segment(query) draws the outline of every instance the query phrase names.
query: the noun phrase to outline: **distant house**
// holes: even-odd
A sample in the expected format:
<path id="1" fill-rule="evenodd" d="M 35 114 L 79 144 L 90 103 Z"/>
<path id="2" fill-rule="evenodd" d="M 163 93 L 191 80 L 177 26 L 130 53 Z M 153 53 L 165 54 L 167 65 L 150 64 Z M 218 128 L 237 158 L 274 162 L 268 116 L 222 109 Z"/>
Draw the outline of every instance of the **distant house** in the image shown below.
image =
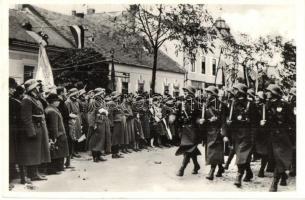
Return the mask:
<path id="1" fill-rule="evenodd" d="M 68 48 L 76 48 L 75 42 L 70 30 L 69 26 L 76 25 L 82 25 L 85 29 L 85 39 L 84 46 L 88 48 L 92 48 L 107 58 L 105 62 L 107 62 L 110 71 L 109 76 L 110 78 L 112 61 L 111 56 L 111 50 L 113 50 L 113 60 L 116 78 L 116 90 L 123 92 L 149 91 L 150 87 L 152 70 L 153 56 L 143 47 L 135 51 L 127 46 L 119 42 L 112 37 L 111 31 L 111 27 L 107 26 L 107 18 L 112 14 L 102 13 L 95 13 L 94 9 L 88 9 L 86 14 L 73 11 L 71 16 L 58 13 L 30 5 L 19 5 L 19 8 L 10 10 L 10 20 L 9 24 L 10 28 L 10 76 L 16 77 L 20 83 L 29 77 L 28 72 L 37 66 L 37 45 L 21 26 L 24 21 L 30 21 L 33 27 L 50 27 L 48 28 L 41 28 L 49 35 L 49 45 L 46 51 L 59 51 Z M 163 53 L 159 52 L 156 81 L 156 92 L 161 93 L 168 89 L 171 94 L 178 95 L 184 84 L 184 76 L 185 72 L 179 64 Z M 16 49 L 16 41 L 23 43 L 22 49 Z M 29 44 L 33 45 L 33 49 L 29 50 Z M 35 31 L 39 31 L 40 28 L 36 28 Z"/>

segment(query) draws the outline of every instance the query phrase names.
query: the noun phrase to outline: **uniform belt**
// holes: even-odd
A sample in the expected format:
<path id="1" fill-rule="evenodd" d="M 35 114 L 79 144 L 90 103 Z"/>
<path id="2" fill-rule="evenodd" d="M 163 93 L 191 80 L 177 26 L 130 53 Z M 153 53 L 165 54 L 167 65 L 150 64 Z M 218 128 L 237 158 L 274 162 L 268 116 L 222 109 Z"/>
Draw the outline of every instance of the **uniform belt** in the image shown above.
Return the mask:
<path id="1" fill-rule="evenodd" d="M 44 118 L 44 115 L 32 115 L 32 117 L 39 118 Z"/>

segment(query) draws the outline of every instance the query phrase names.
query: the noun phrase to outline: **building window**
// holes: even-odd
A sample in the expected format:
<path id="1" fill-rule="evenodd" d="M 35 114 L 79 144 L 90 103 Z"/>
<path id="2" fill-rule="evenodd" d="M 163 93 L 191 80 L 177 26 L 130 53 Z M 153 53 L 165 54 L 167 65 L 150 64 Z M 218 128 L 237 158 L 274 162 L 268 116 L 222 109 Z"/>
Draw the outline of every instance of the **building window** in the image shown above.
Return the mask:
<path id="1" fill-rule="evenodd" d="M 140 94 L 144 93 L 144 83 L 138 83 L 138 93 Z"/>
<path id="2" fill-rule="evenodd" d="M 24 82 L 28 80 L 33 78 L 34 68 L 36 67 L 32 66 L 25 65 L 24 68 Z"/>
<path id="3" fill-rule="evenodd" d="M 202 60 L 201 66 L 202 70 L 202 74 L 205 74 L 206 72 L 206 61 L 204 57 Z"/>
<path id="4" fill-rule="evenodd" d="M 216 75 L 216 59 L 213 59 L 212 64 L 212 75 Z"/>
<path id="5" fill-rule="evenodd" d="M 195 62 L 194 59 L 191 63 L 191 72 L 195 72 Z"/>
<path id="6" fill-rule="evenodd" d="M 122 82 L 122 94 L 128 94 L 128 82 Z"/>

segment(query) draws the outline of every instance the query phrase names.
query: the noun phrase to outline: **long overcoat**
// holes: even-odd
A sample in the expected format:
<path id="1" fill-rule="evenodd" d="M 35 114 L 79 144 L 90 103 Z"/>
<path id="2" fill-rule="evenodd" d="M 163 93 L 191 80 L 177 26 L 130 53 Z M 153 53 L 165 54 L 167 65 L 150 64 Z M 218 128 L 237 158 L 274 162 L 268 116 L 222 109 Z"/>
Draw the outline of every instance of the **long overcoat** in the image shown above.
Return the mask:
<path id="1" fill-rule="evenodd" d="M 15 163 L 17 162 L 18 146 L 17 142 L 17 138 L 20 134 L 22 129 L 21 124 L 22 126 L 20 115 L 21 105 L 21 101 L 15 98 L 11 97 L 9 97 L 9 162 L 11 163 Z"/>
<path id="2" fill-rule="evenodd" d="M 221 134 L 221 132 L 225 127 L 226 117 L 225 119 L 226 112 L 225 105 L 223 104 L 219 101 L 215 99 L 213 101 L 209 100 L 205 106 L 205 115 L 204 117 L 205 121 L 203 125 L 203 131 L 205 132 L 205 136 L 206 138 L 204 139 L 205 145 L 205 150 L 206 165 L 212 165 L 223 164 L 224 162 L 224 149 L 223 136 L 225 136 Z M 213 117 L 217 117 L 216 121 L 211 122 L 210 119 Z"/>
<path id="3" fill-rule="evenodd" d="M 26 94 L 22 101 L 21 106 L 21 119 L 24 131 L 20 132 L 18 146 L 20 150 L 18 154 L 19 156 L 18 160 L 20 165 L 30 166 L 33 165 L 39 165 L 43 163 L 50 163 L 51 159 L 49 148 L 49 143 L 48 145 L 49 139 L 48 134 L 43 107 L 40 101 L 34 97 L 27 95 Z"/>
<path id="4" fill-rule="evenodd" d="M 49 138 L 53 140 L 54 141 L 56 141 L 54 146 L 55 147 L 50 150 L 52 160 L 53 159 L 55 159 L 67 157 L 69 154 L 69 150 L 67 137 L 66 132 L 64 127 L 63 118 L 59 110 L 55 107 L 51 105 L 48 105 L 48 106 L 45 110 L 47 126 L 49 135 Z"/>
<path id="5" fill-rule="evenodd" d="M 201 153 L 198 148 L 197 146 L 201 141 L 200 137 L 201 138 L 199 130 L 199 125 L 197 121 L 200 117 L 200 110 L 196 108 L 198 108 L 198 103 L 188 102 L 185 105 L 185 113 L 183 112 L 182 111 L 182 104 L 179 105 L 179 109 L 177 117 L 177 119 L 181 127 L 181 140 L 180 145 L 176 152 L 176 156 L 181 155 L 188 153 L 194 155 L 201 155 Z M 187 113 L 187 117 L 186 114 L 184 114 Z"/>
<path id="6" fill-rule="evenodd" d="M 79 139 L 81 137 L 82 133 L 81 124 L 82 126 L 81 122 L 82 123 L 80 110 L 79 106 L 79 102 L 75 101 L 74 103 L 71 99 L 67 99 L 66 102 L 65 102 L 69 111 L 69 113 L 73 113 L 73 114 L 77 115 L 76 120 L 75 127 L 75 131 L 76 139 Z"/>
<path id="7" fill-rule="evenodd" d="M 236 154 L 236 164 L 238 165 L 242 164 L 249 163 L 251 159 L 251 155 L 253 147 L 253 132 L 251 131 L 250 118 L 249 114 L 251 109 L 253 108 L 248 102 L 246 99 L 236 99 L 234 102 L 233 107 L 232 118 L 231 120 L 232 122 L 230 126 L 230 132 L 234 149 Z M 232 104 L 229 108 L 231 109 Z"/>
<path id="8" fill-rule="evenodd" d="M 112 101 L 107 103 L 109 108 L 109 115 L 110 122 L 112 129 L 112 138 L 111 140 L 112 146 L 117 145 L 125 144 L 126 129 L 127 128 L 126 123 L 126 118 L 123 110 L 120 105 L 116 105 L 115 102 Z"/>
<path id="9" fill-rule="evenodd" d="M 272 157 L 275 162 L 275 169 L 280 173 L 284 171 L 289 169 L 291 164 L 292 158 L 292 145 L 289 136 L 289 127 L 291 124 L 291 115 L 293 115 L 293 110 L 289 109 L 289 105 L 286 102 L 279 100 L 267 103 L 266 120 L 267 120 L 266 125 L 267 130 L 270 132 L 270 136 L 272 149 Z"/>

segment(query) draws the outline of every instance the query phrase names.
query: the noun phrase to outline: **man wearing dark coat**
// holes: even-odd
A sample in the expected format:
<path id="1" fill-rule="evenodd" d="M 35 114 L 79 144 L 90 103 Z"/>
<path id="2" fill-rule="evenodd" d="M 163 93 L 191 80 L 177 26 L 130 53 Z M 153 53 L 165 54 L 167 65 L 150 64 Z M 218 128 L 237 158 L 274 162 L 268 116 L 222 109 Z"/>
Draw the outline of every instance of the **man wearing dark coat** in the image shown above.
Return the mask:
<path id="1" fill-rule="evenodd" d="M 177 119 L 181 127 L 181 142 L 179 147 L 176 152 L 176 156 L 183 155 L 183 159 L 181 167 L 176 175 L 179 176 L 184 176 L 184 171 L 191 159 L 194 164 L 193 174 L 197 174 L 200 166 L 197 160 L 197 156 L 202 154 L 196 146 L 201 142 L 198 138 L 200 138 L 198 130 L 198 120 L 200 117 L 200 111 L 198 108 L 198 104 L 196 101 L 195 103 L 194 88 L 190 87 L 184 88 L 185 98 L 178 107 L 179 107 L 179 113 Z"/>
<path id="2" fill-rule="evenodd" d="M 253 134 L 251 133 L 250 118 L 249 114 L 253 108 L 247 100 L 247 86 L 241 83 L 238 83 L 233 86 L 233 91 L 235 95 L 235 100 L 231 103 L 229 117 L 227 123 L 231 131 L 230 130 L 232 140 L 236 155 L 236 164 L 238 168 L 238 172 L 234 183 L 237 187 L 241 187 L 241 180 L 246 170 L 246 175 L 243 181 L 249 181 L 253 178 L 253 174 L 250 165 L 251 157 L 253 146 L 252 138 Z"/>
<path id="3" fill-rule="evenodd" d="M 281 89 L 278 85 L 274 84 L 270 84 L 266 90 L 267 101 L 266 108 L 266 120 L 262 121 L 261 125 L 266 127 L 270 132 L 270 137 L 272 152 L 271 150 L 273 160 L 275 165 L 273 177 L 273 181 L 270 188 L 269 192 L 276 192 L 278 185 L 280 179 L 281 181 L 280 185 L 288 185 L 286 181 L 287 177 L 285 170 L 289 170 L 291 165 L 292 157 L 292 145 L 289 136 L 289 126 L 294 123 L 291 121 L 293 112 L 290 108 L 287 102 L 283 101 L 282 98 L 283 93 Z"/>
<path id="4" fill-rule="evenodd" d="M 293 155 L 291 169 L 289 173 L 289 175 L 293 177 L 296 176 L 296 89 L 294 86 L 290 91 L 290 97 L 289 102 L 290 108 L 293 112 L 293 115 L 291 115 L 291 124 L 289 128 L 289 130 L 291 142 L 293 146 Z"/>
<path id="5" fill-rule="evenodd" d="M 38 165 L 45 163 L 49 163 L 51 160 L 49 148 L 49 139 L 46 124 L 43 106 L 39 100 L 39 92 L 37 87 L 38 85 L 37 80 L 31 79 L 24 83 L 26 94 L 22 101 L 21 108 L 21 120 L 23 124 L 23 131 L 20 135 L 20 146 L 19 144 L 20 152 L 19 163 L 22 165 L 27 166 L 28 170 L 28 176 L 32 181 L 37 180 L 47 180 L 38 174 Z"/>
<path id="6" fill-rule="evenodd" d="M 52 144 L 50 149 L 51 157 L 51 162 L 48 166 L 47 174 L 56 174 L 60 172 L 60 171 L 64 171 L 64 158 L 68 156 L 69 154 L 69 150 L 66 132 L 64 127 L 63 118 L 60 112 L 57 107 L 59 106 L 60 102 L 60 100 L 57 94 L 56 94 L 50 93 L 52 94 L 49 94 L 46 100 L 47 100 L 49 104 L 45 110 L 47 126 L 50 140 L 52 141 Z"/>
<path id="7" fill-rule="evenodd" d="M 226 117 L 225 119 L 226 110 L 224 105 L 218 99 L 218 89 L 214 86 L 210 86 L 206 89 L 207 95 L 207 99 L 205 104 L 203 104 L 202 112 L 204 113 L 202 117 L 204 121 L 203 124 L 203 130 L 206 134 L 206 138 L 204 139 L 205 145 L 206 165 L 211 165 L 210 172 L 206 178 L 213 181 L 214 176 L 214 172 L 217 165 L 218 167 L 218 171 L 215 177 L 221 177 L 224 170 L 222 165 L 224 162 L 224 147 L 223 140 L 228 140 L 228 138 L 224 135 L 225 131 L 224 132 Z"/>

